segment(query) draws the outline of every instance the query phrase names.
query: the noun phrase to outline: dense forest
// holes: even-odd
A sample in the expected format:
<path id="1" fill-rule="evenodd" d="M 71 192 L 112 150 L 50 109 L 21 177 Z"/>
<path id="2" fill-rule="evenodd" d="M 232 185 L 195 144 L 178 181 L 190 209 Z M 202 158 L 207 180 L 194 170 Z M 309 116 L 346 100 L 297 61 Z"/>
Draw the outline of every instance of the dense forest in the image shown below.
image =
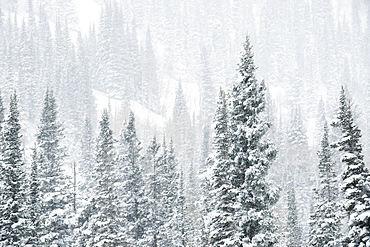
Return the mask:
<path id="1" fill-rule="evenodd" d="M 336 246 L 363 247 L 370 246 L 370 177 L 368 168 L 370 160 L 370 54 L 370 2 L 363 0 L 280 0 L 276 1 L 228 0 L 146 0 L 0 0 L 0 246 L 290 246 Z"/>

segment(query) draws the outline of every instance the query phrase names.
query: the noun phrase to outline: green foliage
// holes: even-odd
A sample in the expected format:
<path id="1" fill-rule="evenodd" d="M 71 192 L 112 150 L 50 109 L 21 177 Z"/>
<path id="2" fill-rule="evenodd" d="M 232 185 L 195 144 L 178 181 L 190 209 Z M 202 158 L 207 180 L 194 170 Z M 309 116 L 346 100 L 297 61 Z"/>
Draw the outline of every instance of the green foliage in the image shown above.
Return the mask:
<path id="1" fill-rule="evenodd" d="M 9 114 L 4 127 L 4 138 L 2 159 L 0 163 L 1 175 L 1 183 L 0 218 L 2 223 L 0 226 L 0 243 L 4 246 L 19 246 L 23 245 L 27 234 L 25 223 L 26 187 L 26 183 L 24 166 L 23 161 L 23 151 L 21 147 L 21 127 L 19 119 L 18 102 L 16 92 L 10 98 Z"/>
<path id="2" fill-rule="evenodd" d="M 38 178 L 42 205 L 40 215 L 40 220 L 42 227 L 40 241 L 46 244 L 60 244 L 65 245 L 70 241 L 72 230 L 68 222 L 71 215 L 71 210 L 70 205 L 72 201 L 71 199 L 70 182 L 63 172 L 63 159 L 65 155 L 64 147 L 62 147 L 61 142 L 64 136 L 62 127 L 57 118 L 57 106 L 53 91 L 48 89 L 46 92 L 37 136 L 36 147 L 37 156 L 34 160 L 38 166 Z"/>
<path id="3" fill-rule="evenodd" d="M 319 161 L 318 167 L 319 171 L 320 182 L 319 186 L 316 190 L 316 202 L 313 206 L 313 212 L 311 213 L 310 230 L 308 242 L 308 246 L 323 246 L 327 247 L 332 246 L 340 246 L 341 230 L 341 205 L 339 202 L 339 185 L 337 181 L 334 164 L 331 159 L 332 155 L 332 151 L 329 144 L 328 135 L 328 127 L 325 122 L 324 131 L 321 143 L 321 149 L 318 153 Z"/>
<path id="4" fill-rule="evenodd" d="M 230 94 L 228 114 L 223 93 L 221 92 L 219 106 L 216 116 L 216 132 L 214 152 L 215 156 L 212 178 L 212 192 L 215 196 L 212 207 L 216 210 L 210 213 L 212 217 L 211 222 L 210 241 L 227 246 L 273 246 L 277 241 L 276 228 L 271 208 L 277 201 L 278 197 L 277 190 L 271 187 L 266 180 L 267 173 L 276 155 L 276 151 L 265 135 L 269 129 L 270 124 L 264 120 L 261 114 L 265 109 L 265 94 L 266 88 L 263 81 L 259 82 L 255 77 L 255 67 L 249 37 L 247 37 L 238 70 L 240 74 L 240 78 L 233 86 Z"/>
<path id="5" fill-rule="evenodd" d="M 298 216 L 298 212 L 295 193 L 295 189 L 293 185 L 288 192 L 287 195 L 287 247 L 298 247 L 302 246 L 302 230 L 299 221 Z"/>
<path id="6" fill-rule="evenodd" d="M 81 230 L 80 228 L 81 235 L 78 241 L 81 246 L 118 246 L 123 245 L 121 234 L 123 230 L 119 209 L 120 208 L 118 199 L 115 188 L 115 184 L 117 180 L 116 167 L 113 133 L 109 126 L 109 118 L 107 110 L 105 109 L 102 114 L 101 120 L 99 123 L 99 132 L 96 149 L 96 164 L 94 174 L 95 185 L 94 188 L 94 195 L 89 204 L 83 213 Z"/>
<path id="7" fill-rule="evenodd" d="M 124 220 L 126 226 L 125 239 L 130 246 L 140 243 L 146 238 L 147 228 L 146 230 L 147 220 L 147 214 L 148 200 L 145 194 L 145 188 L 141 166 L 143 161 L 143 159 L 140 153 L 141 149 L 141 144 L 137 138 L 136 134 L 134 114 L 130 112 L 129 119 L 120 136 L 119 149 L 119 156 L 118 163 L 120 174 L 119 183 L 117 188 L 120 194 L 121 210 L 122 210 L 121 214 Z"/>
<path id="8" fill-rule="evenodd" d="M 344 171 L 342 173 L 343 184 L 342 189 L 344 193 L 344 207 L 349 220 L 347 236 L 345 236 L 344 241 L 345 245 L 356 247 L 370 245 L 370 178 L 368 169 L 363 162 L 362 147 L 360 142 L 361 132 L 357 125 L 354 122 L 351 105 L 347 98 L 343 86 L 340 93 L 339 106 L 339 110 L 337 115 L 337 119 L 332 125 L 338 128 L 342 133 L 341 139 L 334 146 L 338 148 L 343 154 L 341 160 L 345 165 Z"/>

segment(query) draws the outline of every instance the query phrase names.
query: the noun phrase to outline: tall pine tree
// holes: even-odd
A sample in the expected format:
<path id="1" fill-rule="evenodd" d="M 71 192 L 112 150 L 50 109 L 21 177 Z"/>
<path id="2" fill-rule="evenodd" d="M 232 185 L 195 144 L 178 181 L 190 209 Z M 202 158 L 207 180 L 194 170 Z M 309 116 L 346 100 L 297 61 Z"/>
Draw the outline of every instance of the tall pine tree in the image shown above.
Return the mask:
<path id="1" fill-rule="evenodd" d="M 119 155 L 118 164 L 120 172 L 119 184 L 117 189 L 120 193 L 120 197 L 122 214 L 125 224 L 125 236 L 128 246 L 142 245 L 146 238 L 147 230 L 146 226 L 147 224 L 147 209 L 148 201 L 145 193 L 145 189 L 141 165 L 142 165 L 143 159 L 140 153 L 141 149 L 141 144 L 137 138 L 135 126 L 135 119 L 132 111 L 129 116 L 129 119 L 120 136 L 119 149 Z"/>
<path id="2" fill-rule="evenodd" d="M 213 142 L 213 150 L 211 158 L 213 160 L 212 173 L 210 181 L 210 194 L 211 194 L 209 214 L 210 221 L 209 232 L 209 243 L 213 246 L 235 246 L 235 242 L 238 242 L 236 234 L 237 229 L 237 225 L 235 217 L 236 195 L 232 185 L 233 175 L 231 172 L 232 166 L 229 153 L 230 137 L 228 122 L 228 115 L 225 92 L 221 88 L 215 119 L 215 134 Z"/>
<path id="3" fill-rule="evenodd" d="M 65 175 L 63 169 L 63 159 L 65 156 L 64 148 L 61 143 L 62 139 L 64 138 L 63 129 L 57 118 L 57 106 L 53 91 L 48 89 L 45 94 L 44 105 L 42 110 L 36 144 L 37 154 L 38 172 L 42 205 L 40 216 L 40 220 L 42 225 L 41 242 L 52 245 L 65 245 L 69 243 L 71 234 L 71 228 L 67 222 L 70 215 L 71 194 L 69 190 L 71 184 L 69 180 Z"/>
<path id="4" fill-rule="evenodd" d="M 32 246 L 37 246 L 40 242 L 40 238 L 42 230 L 41 226 L 40 217 L 42 208 L 40 188 L 38 162 L 36 149 L 34 148 L 32 158 L 31 171 L 29 181 L 28 208 L 27 206 L 29 238 L 26 243 Z"/>
<path id="5" fill-rule="evenodd" d="M 1 220 L 0 233 L 0 242 L 2 246 L 23 246 L 26 233 L 24 225 L 25 215 L 26 193 L 26 183 L 23 159 L 23 151 L 21 145 L 21 127 L 19 119 L 18 102 L 16 92 L 10 97 L 10 103 L 9 114 L 4 127 L 4 137 L 3 156 L 1 162 L 1 175 L 2 189 L 0 207 L 0 216 Z"/>
<path id="6" fill-rule="evenodd" d="M 247 37 L 242 54 L 241 61 L 238 68 L 239 74 L 239 79 L 232 87 L 230 103 L 230 158 L 233 163 L 233 167 L 231 171 L 233 175 L 232 185 L 237 193 L 237 199 L 239 204 L 235 214 L 238 224 L 237 233 L 239 241 L 234 246 L 258 245 L 256 246 L 272 246 L 277 242 L 276 227 L 274 223 L 274 218 L 272 214 L 272 206 L 278 201 L 278 195 L 277 190 L 270 186 L 266 179 L 267 174 L 272 162 L 276 156 L 276 151 L 265 135 L 270 128 L 270 124 L 263 119 L 261 114 L 265 109 L 265 96 L 266 88 L 263 81 L 258 81 L 255 77 L 255 67 L 249 37 Z"/>
<path id="7" fill-rule="evenodd" d="M 339 100 L 339 110 L 337 115 L 337 119 L 332 125 L 340 129 L 342 133 L 342 138 L 334 146 L 338 147 L 339 151 L 343 152 L 341 159 L 345 166 L 342 176 L 343 182 L 342 189 L 344 193 L 344 206 L 349 220 L 348 225 L 348 232 L 344 239 L 344 245 L 353 247 L 370 245 L 370 178 L 368 169 L 364 164 L 362 152 L 362 146 L 360 142 L 361 132 L 357 125 L 355 124 L 351 108 L 351 103 L 347 98 L 343 87 L 342 87 Z"/>
<path id="8" fill-rule="evenodd" d="M 331 160 L 332 152 L 329 144 L 328 131 L 328 127 L 325 122 L 324 131 L 321 143 L 321 149 L 318 153 L 319 161 L 319 166 L 318 164 L 320 181 L 319 186 L 316 190 L 316 194 L 317 200 L 313 208 L 313 212 L 311 215 L 309 239 L 308 240 L 308 246 L 313 246 L 317 247 L 321 246 L 325 247 L 334 246 L 340 246 L 341 216 L 341 207 L 338 200 L 339 194 L 339 185 L 337 181 L 335 169 L 333 161 Z"/>
<path id="9" fill-rule="evenodd" d="M 79 245 L 84 246 L 126 246 L 123 241 L 122 236 L 122 231 L 123 231 L 118 198 L 116 193 L 115 184 L 117 182 L 116 155 L 114 149 L 114 142 L 113 133 L 110 127 L 108 112 L 105 108 L 102 114 L 101 120 L 99 123 L 99 134 L 97 139 L 96 154 L 96 164 L 94 174 L 95 185 L 94 188 L 94 195 L 86 209 L 84 210 L 82 219 L 81 233 L 78 242 Z"/>
<path id="10" fill-rule="evenodd" d="M 0 92 L 0 157 L 1 157 L 3 149 L 3 130 L 5 118 L 5 109 L 3 105 L 3 102 L 2 97 Z"/>
<path id="11" fill-rule="evenodd" d="M 286 246 L 289 247 L 298 247 L 302 246 L 303 239 L 302 238 L 302 230 L 299 221 L 298 216 L 298 212 L 295 193 L 294 183 L 293 183 L 287 194 L 287 239 Z"/>

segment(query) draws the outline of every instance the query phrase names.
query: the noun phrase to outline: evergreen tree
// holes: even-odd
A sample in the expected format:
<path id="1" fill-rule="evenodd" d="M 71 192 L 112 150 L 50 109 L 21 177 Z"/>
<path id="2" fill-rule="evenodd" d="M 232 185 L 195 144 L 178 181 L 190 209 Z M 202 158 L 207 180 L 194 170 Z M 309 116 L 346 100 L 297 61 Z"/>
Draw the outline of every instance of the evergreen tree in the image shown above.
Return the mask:
<path id="1" fill-rule="evenodd" d="M 2 156 L 3 152 L 3 130 L 5 118 L 5 109 L 3 105 L 3 102 L 2 97 L 0 92 L 0 157 Z"/>
<path id="2" fill-rule="evenodd" d="M 328 127 L 325 122 L 324 131 L 321 143 L 321 149 L 318 155 L 320 160 L 318 164 L 320 181 L 319 187 L 316 191 L 317 201 L 314 205 L 313 212 L 311 215 L 310 230 L 308 244 L 308 246 L 326 247 L 333 246 L 340 246 L 339 239 L 340 241 L 341 221 L 341 207 L 338 202 L 339 190 L 339 186 L 336 178 L 336 174 L 334 164 L 331 159 L 332 154 L 328 138 Z"/>
<path id="3" fill-rule="evenodd" d="M 159 202 L 162 206 L 162 210 L 161 215 L 163 224 L 161 232 L 162 232 L 162 244 L 159 246 L 179 246 L 181 243 L 181 228 L 177 221 L 178 216 L 178 205 L 181 204 L 181 198 L 179 198 L 179 175 L 177 171 L 177 162 L 173 146 L 172 139 L 168 146 L 164 138 L 162 146 L 162 152 L 160 162 L 158 169 L 158 175 L 160 178 L 159 182 L 160 188 L 160 195 Z"/>
<path id="4" fill-rule="evenodd" d="M 148 205 L 148 236 L 147 242 L 149 242 L 151 246 L 155 247 L 159 246 L 158 241 L 159 228 L 158 227 L 162 222 L 158 218 L 158 208 L 160 205 L 158 198 L 160 196 L 159 179 L 157 174 L 158 166 L 160 158 L 159 150 L 161 145 L 156 141 L 156 137 L 154 137 L 150 143 L 146 152 L 146 157 L 145 155 L 147 169 L 149 172 L 147 185 Z"/>
<path id="5" fill-rule="evenodd" d="M 181 246 L 182 235 L 181 231 L 182 227 L 181 223 L 181 219 L 179 211 L 179 204 L 181 204 L 181 199 L 179 193 L 179 175 L 177 171 L 177 163 L 172 143 L 168 146 L 164 137 L 163 144 L 159 145 L 154 138 L 149 147 L 147 154 L 152 157 L 153 171 L 150 176 L 149 181 L 149 193 L 150 213 L 149 231 L 151 235 L 150 240 L 150 246 Z"/>
<path id="6" fill-rule="evenodd" d="M 29 184 L 29 204 L 27 210 L 28 218 L 29 222 L 28 222 L 29 238 L 26 243 L 32 246 L 38 246 L 40 239 L 39 240 L 42 231 L 40 219 L 40 214 L 42 210 L 40 187 L 38 165 L 37 152 L 34 148 L 32 158 L 31 171 Z"/>
<path id="7" fill-rule="evenodd" d="M 297 202 L 296 204 L 295 189 L 293 184 L 292 186 L 288 192 L 287 197 L 287 234 L 287 244 L 286 242 L 287 247 L 298 247 L 302 246 L 303 241 L 302 236 L 302 231 L 301 227 L 299 223 L 298 215 Z"/>
<path id="8" fill-rule="evenodd" d="M 342 87 L 339 100 L 339 110 L 337 115 L 337 119 L 332 125 L 340 129 L 342 133 L 342 138 L 334 146 L 338 148 L 343 154 L 341 160 L 345 165 L 344 171 L 342 173 L 343 184 L 342 189 L 344 193 L 344 207 L 349 220 L 348 225 L 348 232 L 344 239 L 344 245 L 353 247 L 370 245 L 370 179 L 369 172 L 363 161 L 362 146 L 360 142 L 361 132 L 357 125 L 354 122 L 351 105 L 347 98 L 343 87 Z"/>
<path id="9" fill-rule="evenodd" d="M 2 190 L 0 206 L 0 215 L 1 219 L 0 234 L 0 242 L 2 246 L 24 246 L 24 238 L 26 235 L 26 230 L 24 224 L 25 219 L 26 189 L 26 182 L 23 159 L 23 151 L 21 145 L 21 127 L 19 118 L 18 103 L 16 92 L 10 98 L 9 114 L 4 129 L 4 139 L 3 154 L 1 162 L 1 172 Z"/>
<path id="10" fill-rule="evenodd" d="M 0 92 L 0 131 L 2 131 L 2 127 L 4 126 L 2 126 L 5 120 L 5 109 L 3 105 L 3 102 L 2 97 Z"/>
<path id="11" fill-rule="evenodd" d="M 148 201 L 145 193 L 145 189 L 141 166 L 143 161 L 143 159 L 140 153 L 141 149 L 141 145 L 136 135 L 134 114 L 131 112 L 127 123 L 120 136 L 118 166 L 119 166 L 120 174 L 118 189 L 120 196 L 122 215 L 125 223 L 125 239 L 127 242 L 128 246 L 133 246 L 140 245 L 146 238 L 147 231 L 146 227 L 147 223 L 147 211 Z"/>
<path id="12" fill-rule="evenodd" d="M 235 246 L 235 244 L 238 240 L 236 235 L 237 223 L 235 222 L 236 198 L 235 192 L 232 185 L 233 175 L 231 172 L 232 167 L 229 153 L 230 137 L 228 122 L 228 112 L 226 102 L 225 93 L 221 88 L 215 119 L 215 134 L 213 142 L 213 150 L 211 158 L 213 160 L 212 173 L 210 181 L 210 195 L 211 193 L 209 218 L 210 223 L 209 230 L 209 243 L 213 246 Z"/>
<path id="13" fill-rule="evenodd" d="M 69 190 L 70 182 L 63 172 L 63 159 L 65 155 L 61 142 L 64 136 L 62 127 L 57 118 L 57 104 L 52 90 L 47 90 L 44 100 L 44 105 L 42 111 L 36 144 L 39 182 L 42 205 L 40 220 L 42 225 L 41 240 L 43 243 L 53 245 L 53 244 L 66 245 L 71 235 L 71 230 L 70 226 L 67 222 L 70 215 L 71 194 Z"/>
<path id="14" fill-rule="evenodd" d="M 188 234 L 187 230 L 191 227 L 189 222 L 186 216 L 186 205 L 185 200 L 186 202 L 185 194 L 184 181 L 182 168 L 181 167 L 180 180 L 179 184 L 178 197 L 175 206 L 175 211 L 173 219 L 173 238 L 175 241 L 176 239 L 175 246 L 179 246 L 183 247 L 188 246 Z M 171 143 L 171 147 L 173 147 L 172 142 Z"/>
<path id="15" fill-rule="evenodd" d="M 265 180 L 272 161 L 276 158 L 276 151 L 273 146 L 267 139 L 265 135 L 269 129 L 270 124 L 264 120 L 261 116 L 265 109 L 265 94 L 266 88 L 264 82 L 257 81 L 255 77 L 255 67 L 249 37 L 247 37 L 238 70 L 240 74 L 240 78 L 238 82 L 233 85 L 230 97 L 230 158 L 233 162 L 232 173 L 232 185 L 237 193 L 237 199 L 239 204 L 235 214 L 238 224 L 237 235 L 240 241 L 235 243 L 235 246 L 252 245 L 272 246 L 277 242 L 276 227 L 274 223 L 274 218 L 272 214 L 271 207 L 277 202 L 278 196 L 277 190 L 271 187 L 272 186 Z"/>
<path id="16" fill-rule="evenodd" d="M 94 143 L 92 133 L 92 128 L 90 119 L 87 117 L 85 118 L 81 144 L 81 152 L 82 158 L 79 171 L 82 176 L 82 180 L 79 184 L 79 187 L 82 197 L 86 199 L 92 196 L 94 191 L 94 183 L 95 185 L 94 176 L 95 167 L 94 148 Z"/>
<path id="17" fill-rule="evenodd" d="M 185 98 L 182 87 L 180 82 L 176 92 L 175 99 L 172 116 L 172 130 L 173 138 L 176 150 L 178 150 L 177 157 L 180 163 L 185 164 L 190 164 L 193 158 L 193 154 L 191 145 L 191 141 L 192 141 L 189 137 L 192 132 L 190 115 L 187 107 Z"/>
<path id="18" fill-rule="evenodd" d="M 123 243 L 122 235 L 123 227 L 120 215 L 118 198 L 116 193 L 115 184 L 117 181 L 117 173 L 115 157 L 113 133 L 109 126 L 109 118 L 107 110 L 105 109 L 102 114 L 102 118 L 99 124 L 99 134 L 97 139 L 96 154 L 96 164 L 94 174 L 95 185 L 94 190 L 94 195 L 86 209 L 84 211 L 81 218 L 81 233 L 78 242 L 79 245 L 84 246 L 128 246 Z"/>

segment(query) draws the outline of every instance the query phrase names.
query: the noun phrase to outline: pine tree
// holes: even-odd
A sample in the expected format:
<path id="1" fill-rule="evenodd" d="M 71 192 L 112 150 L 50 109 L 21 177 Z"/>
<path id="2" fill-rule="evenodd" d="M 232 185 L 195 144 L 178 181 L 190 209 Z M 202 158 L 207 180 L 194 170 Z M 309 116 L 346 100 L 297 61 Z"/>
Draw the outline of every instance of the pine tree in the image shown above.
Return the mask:
<path id="1" fill-rule="evenodd" d="M 286 242 L 287 247 L 298 247 L 302 246 L 302 231 L 301 227 L 299 223 L 298 215 L 297 202 L 296 204 L 295 189 L 293 184 L 292 186 L 288 192 L 287 197 L 287 234 L 287 244 Z"/>
<path id="2" fill-rule="evenodd" d="M 172 139 L 168 146 L 164 138 L 162 146 L 162 152 L 160 162 L 158 169 L 158 174 L 160 178 L 160 188 L 161 192 L 160 196 L 159 201 L 162 206 L 162 221 L 164 224 L 162 228 L 162 235 L 167 235 L 167 237 L 162 237 L 162 246 L 178 246 L 181 242 L 181 228 L 177 221 L 177 209 L 179 204 L 181 204 L 181 198 L 179 198 L 179 175 L 177 171 L 177 162 L 174 149 Z"/>
<path id="3" fill-rule="evenodd" d="M 147 181 L 148 210 L 148 236 L 147 242 L 151 244 L 149 245 L 155 247 L 159 246 L 158 239 L 159 230 L 158 227 L 162 222 L 158 218 L 158 213 L 160 204 L 158 200 L 160 193 L 158 173 L 158 169 L 157 168 L 159 163 L 160 157 L 159 150 L 161 145 L 157 141 L 155 136 L 150 143 L 147 149 L 145 158 L 146 162 L 146 166 L 149 174 Z"/>
<path id="4" fill-rule="evenodd" d="M 328 127 L 325 122 L 324 131 L 321 143 L 321 149 L 318 155 L 320 160 L 318 164 L 320 181 L 319 187 L 316 191 L 317 201 L 314 205 L 313 212 L 311 215 L 310 230 L 308 244 L 308 246 L 314 246 L 318 247 L 321 246 L 325 247 L 334 246 L 340 246 L 339 242 L 341 235 L 340 233 L 341 229 L 341 206 L 338 201 L 339 191 L 339 185 L 336 178 L 336 174 L 334 164 L 331 159 L 332 154 L 328 138 Z"/>
<path id="5" fill-rule="evenodd" d="M 343 87 L 342 87 L 339 100 L 339 110 L 337 115 L 337 119 L 332 125 L 340 129 L 342 133 L 342 138 L 334 146 L 338 148 L 343 154 L 341 160 L 345 165 L 344 171 L 341 174 L 343 181 L 342 189 L 344 193 L 344 207 L 349 220 L 348 225 L 348 232 L 344 239 L 344 245 L 353 247 L 370 245 L 370 179 L 369 172 L 363 161 L 362 146 L 360 142 L 361 132 L 357 125 L 354 122 L 353 116 L 351 108 L 351 104 L 347 98 Z"/>
<path id="6" fill-rule="evenodd" d="M 180 180 L 179 184 L 178 197 L 175 206 L 175 211 L 173 219 L 173 239 L 177 241 L 173 243 L 176 245 L 174 246 L 179 246 L 183 247 L 188 246 L 188 241 L 189 239 L 187 230 L 191 227 L 186 214 L 186 203 L 184 183 L 184 177 L 183 172 L 181 167 Z"/>
<path id="7" fill-rule="evenodd" d="M 82 180 L 79 184 L 79 189 L 83 198 L 87 199 L 93 195 L 95 181 L 94 180 L 95 159 L 94 156 L 94 143 L 92 133 L 92 128 L 90 119 L 86 116 L 85 120 L 81 142 L 81 154 L 82 158 L 79 170 L 82 176 Z"/>
<path id="8" fill-rule="evenodd" d="M 99 134 L 97 139 L 96 154 L 96 164 L 94 174 L 95 185 L 94 190 L 94 195 L 81 217 L 81 226 L 78 244 L 82 246 L 126 246 L 123 241 L 121 232 L 123 231 L 118 198 L 116 193 L 115 184 L 117 180 L 116 155 L 114 149 L 114 142 L 113 133 L 109 126 L 109 118 L 107 110 L 105 109 L 102 114 L 101 120 L 99 123 Z"/>
<path id="9" fill-rule="evenodd" d="M 183 227 L 180 208 L 183 200 L 179 193 L 180 189 L 179 179 L 179 175 L 177 171 L 177 162 L 174 151 L 172 140 L 168 146 L 164 136 L 162 145 L 158 144 L 154 137 L 147 151 L 147 159 L 150 157 L 153 172 L 150 173 L 149 180 L 148 198 L 150 207 L 148 227 L 149 234 L 148 243 L 151 246 L 182 246 L 183 234 Z"/>
<path id="10" fill-rule="evenodd" d="M 32 246 L 38 246 L 40 239 L 40 234 L 42 231 L 40 219 L 40 215 L 42 210 L 40 187 L 38 165 L 37 152 L 34 148 L 32 159 L 31 170 L 29 182 L 29 198 L 27 211 L 29 223 L 28 229 L 29 231 L 29 238 L 26 243 Z"/>
<path id="11" fill-rule="evenodd" d="M 187 107 L 185 98 L 182 87 L 180 82 L 176 92 L 175 99 L 172 116 L 172 130 L 173 138 L 176 150 L 178 150 L 177 157 L 180 163 L 191 163 L 193 155 L 191 147 L 191 141 L 193 141 L 189 138 L 191 131 L 191 121 L 189 112 Z"/>
<path id="12" fill-rule="evenodd" d="M 63 245 L 67 244 L 71 235 L 71 227 L 67 224 L 70 213 L 71 194 L 69 190 L 70 182 L 68 178 L 64 175 L 62 166 L 65 155 L 61 142 L 63 138 L 63 129 L 57 118 L 57 104 L 52 90 L 47 90 L 44 101 L 36 143 L 38 170 L 42 208 L 40 215 L 40 219 L 42 226 L 41 241 L 48 245 L 56 244 Z"/>
<path id="13" fill-rule="evenodd" d="M 18 103 L 16 92 L 10 98 L 9 114 L 4 127 L 4 139 L 3 154 L 1 162 L 1 174 L 2 190 L 0 206 L 0 215 L 1 219 L 0 234 L 0 243 L 4 246 L 24 246 L 24 237 L 26 234 L 24 222 L 25 220 L 26 188 L 26 182 L 21 143 L 21 127 L 19 118 Z"/>
<path id="14" fill-rule="evenodd" d="M 221 88 L 215 119 L 215 134 L 213 142 L 212 159 L 213 160 L 212 173 L 210 181 L 210 195 L 211 193 L 209 220 L 210 220 L 209 233 L 209 243 L 213 246 L 235 246 L 235 244 L 238 240 L 236 235 L 237 225 L 235 215 L 236 197 L 232 183 L 233 176 L 231 172 L 232 166 L 229 153 L 230 137 L 228 122 L 228 113 L 225 93 Z"/>
<path id="15" fill-rule="evenodd" d="M 5 109 L 3 105 L 3 102 L 2 97 L 0 92 L 0 158 L 3 153 L 3 130 L 5 118 Z"/>
<path id="16" fill-rule="evenodd" d="M 129 116 L 129 119 L 120 136 L 119 147 L 119 154 L 118 165 L 120 173 L 119 184 L 117 188 L 120 194 L 120 198 L 122 214 L 125 224 L 125 239 L 127 242 L 128 246 L 140 245 L 146 238 L 147 231 L 146 227 L 147 223 L 147 211 L 148 201 L 145 193 L 145 189 L 141 165 L 142 165 L 143 159 L 140 153 L 141 149 L 141 145 L 136 135 L 135 120 L 132 111 Z"/>
<path id="17" fill-rule="evenodd" d="M 3 105 L 3 102 L 2 97 L 0 92 L 0 131 L 2 131 L 2 126 L 3 128 L 2 124 L 4 123 L 5 119 L 5 109 Z"/>
<path id="18" fill-rule="evenodd" d="M 270 124 L 264 120 L 261 116 L 265 109 L 265 94 L 266 88 L 264 82 L 257 81 L 255 77 L 255 68 L 249 37 L 247 37 L 238 70 L 240 74 L 240 78 L 238 82 L 233 85 L 230 97 L 230 158 L 233 162 L 232 173 L 232 186 L 237 191 L 237 195 L 239 206 L 236 210 L 235 214 L 237 218 L 238 226 L 237 233 L 239 240 L 234 246 L 251 245 L 273 246 L 277 241 L 276 228 L 274 222 L 274 218 L 272 214 L 271 207 L 277 202 L 278 196 L 277 190 L 271 187 L 272 186 L 265 180 L 272 161 L 276 158 L 276 151 L 273 146 L 267 139 L 265 135 L 269 129 Z"/>

